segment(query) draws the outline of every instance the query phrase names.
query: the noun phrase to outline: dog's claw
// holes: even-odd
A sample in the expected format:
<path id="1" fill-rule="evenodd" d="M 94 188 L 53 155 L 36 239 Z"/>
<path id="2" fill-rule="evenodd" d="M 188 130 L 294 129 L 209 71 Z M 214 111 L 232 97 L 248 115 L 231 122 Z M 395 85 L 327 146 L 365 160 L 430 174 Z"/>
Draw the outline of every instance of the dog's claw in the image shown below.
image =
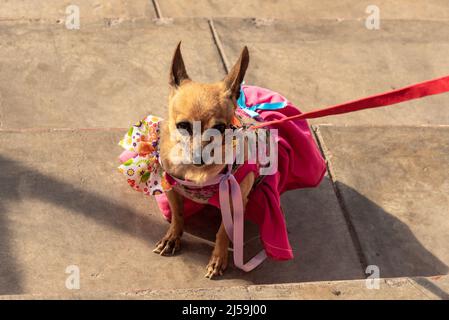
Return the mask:
<path id="1" fill-rule="evenodd" d="M 207 271 L 205 275 L 205 278 L 212 279 L 217 276 L 222 276 L 227 266 L 227 253 L 226 251 L 226 255 L 221 256 L 215 255 L 212 256 L 206 268 Z"/>
<path id="2" fill-rule="evenodd" d="M 217 276 L 222 276 L 224 270 L 219 267 L 219 265 L 214 265 L 212 266 L 208 266 L 207 271 L 207 272 L 205 275 L 206 278 L 211 279 L 212 279 Z"/>
<path id="3" fill-rule="evenodd" d="M 160 241 L 156 244 L 156 248 L 153 251 L 153 252 L 162 256 L 167 256 L 174 255 L 176 251 L 180 250 L 180 238 L 178 237 L 173 237 L 175 238 L 164 239 Z"/>

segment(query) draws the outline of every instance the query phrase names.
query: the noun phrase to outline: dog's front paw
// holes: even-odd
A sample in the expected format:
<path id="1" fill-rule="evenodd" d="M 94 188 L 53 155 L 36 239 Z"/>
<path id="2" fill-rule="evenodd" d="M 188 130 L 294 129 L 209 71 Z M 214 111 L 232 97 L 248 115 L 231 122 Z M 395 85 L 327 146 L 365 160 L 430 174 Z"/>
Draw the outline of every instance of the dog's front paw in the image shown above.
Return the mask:
<path id="1" fill-rule="evenodd" d="M 169 228 L 169 229 L 164 237 L 156 244 L 156 248 L 152 251 L 158 254 L 166 256 L 170 255 L 174 255 L 177 250 L 178 252 L 180 248 L 181 238 L 182 232 L 179 231 L 173 228 Z"/>
<path id="2" fill-rule="evenodd" d="M 209 262 L 206 268 L 207 271 L 205 277 L 211 279 L 214 277 L 223 275 L 223 273 L 227 267 L 228 263 L 228 252 L 227 248 L 223 248 L 225 249 L 216 250 L 216 248 L 213 252 Z"/>

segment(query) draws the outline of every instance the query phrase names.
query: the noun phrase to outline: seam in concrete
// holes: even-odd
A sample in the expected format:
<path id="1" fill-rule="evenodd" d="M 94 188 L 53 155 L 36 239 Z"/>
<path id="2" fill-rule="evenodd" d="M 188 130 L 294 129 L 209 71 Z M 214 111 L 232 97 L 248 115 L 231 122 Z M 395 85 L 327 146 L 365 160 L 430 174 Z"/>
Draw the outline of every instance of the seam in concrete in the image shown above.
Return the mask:
<path id="1" fill-rule="evenodd" d="M 157 19 L 162 19 L 162 14 L 159 4 L 157 0 L 151 0 L 154 8 Z"/>
<path id="2" fill-rule="evenodd" d="M 87 131 L 101 131 L 105 132 L 112 131 L 121 131 L 125 132 L 129 129 L 127 128 L 120 128 L 108 127 L 104 128 L 98 127 L 94 127 L 90 128 L 16 128 L 7 128 L 1 129 L 0 127 L 0 133 L 22 133 L 45 132 L 66 132 Z"/>
<path id="3" fill-rule="evenodd" d="M 2 100 L 1 91 L 0 93 L 0 130 L 2 130 L 3 126 L 3 113 L 2 104 Z"/>
<path id="4" fill-rule="evenodd" d="M 82 22 L 80 29 L 72 32 L 81 32 L 88 29 L 92 27 L 97 27 L 102 26 L 108 28 L 114 27 L 125 22 L 133 22 L 145 20 L 148 18 L 144 17 L 103 17 L 96 20 L 91 21 L 87 22 Z M 34 27 L 39 26 L 43 28 L 54 27 L 56 31 L 58 27 L 64 28 L 60 22 L 56 22 L 51 19 L 24 19 L 20 18 L 18 19 L 0 20 L 0 27 L 9 27 L 13 28 L 17 27 L 17 23 L 19 26 Z M 11 24 L 13 22 L 16 24 Z"/>
<path id="5" fill-rule="evenodd" d="M 56 131 L 54 132 L 63 131 L 126 131 L 130 128 L 126 127 L 88 127 L 72 128 L 68 127 L 52 128 L 40 128 L 36 127 L 22 128 L 6 128 L 1 120 L 3 115 L 0 108 L 0 133 L 16 132 L 20 133 L 21 132 L 49 132 Z M 418 125 L 375 125 L 371 126 L 361 125 L 343 125 L 321 124 L 313 124 L 309 127 L 311 127 L 314 133 L 318 126 L 320 127 L 348 128 L 354 127 L 373 128 L 426 128 L 445 129 L 449 128 L 449 125 L 434 125 L 430 124 Z"/>
<path id="6" fill-rule="evenodd" d="M 405 124 L 401 125 L 391 124 L 350 124 L 351 125 L 346 124 L 342 124 L 322 123 L 314 123 L 311 125 L 316 126 L 323 127 L 346 128 L 352 127 L 359 128 L 449 128 L 449 124 Z"/>
<path id="7" fill-rule="evenodd" d="M 409 278 L 405 279 L 417 290 L 423 294 L 423 295 L 429 299 L 433 299 L 429 294 L 428 292 L 427 292 L 422 288 L 418 285 L 417 284 L 415 281 Z"/>
<path id="8" fill-rule="evenodd" d="M 322 154 L 325 159 L 327 170 L 330 179 L 332 183 L 333 189 L 344 218 L 352 241 L 356 251 L 362 269 L 362 273 L 365 274 L 365 271 L 368 265 L 367 259 L 363 251 L 360 240 L 354 225 L 351 220 L 351 218 L 345 202 L 340 190 L 338 186 L 337 180 L 333 170 L 330 158 L 328 149 L 326 148 L 324 140 L 319 130 L 319 126 L 312 126 L 312 131 L 315 135 L 318 146 Z"/>
<path id="9" fill-rule="evenodd" d="M 330 23 L 335 22 L 340 23 L 345 21 L 354 22 L 360 22 L 366 18 L 337 19 L 333 18 L 303 19 L 295 18 L 270 18 L 271 24 L 263 27 L 271 27 L 279 22 L 287 23 L 298 23 L 305 24 L 313 22 L 326 22 Z M 8 26 L 15 27 L 9 23 L 17 23 L 29 26 L 41 25 L 45 27 L 49 25 L 60 25 L 60 23 L 55 23 L 54 19 L 46 18 L 0 18 L 0 26 Z M 121 23 L 130 21 L 131 22 L 138 20 L 144 20 L 148 17 L 110 17 L 108 18 L 101 18 L 88 22 L 84 22 L 81 28 L 86 29 L 87 27 L 96 26 L 101 23 L 106 27 L 105 19 L 114 20 L 120 20 Z M 385 19 L 384 17 L 383 21 L 392 22 L 412 22 L 435 23 L 440 23 L 449 24 L 448 19 Z M 241 17 L 219 16 L 215 16 L 214 20 L 230 20 L 255 21 L 256 17 Z M 161 10 L 157 0 L 151 0 L 154 8 L 157 20 L 162 20 L 167 19 L 162 16 Z M 174 18 L 177 20 L 190 19 L 205 19 L 201 16 L 183 16 Z M 173 18 L 168 19 L 173 21 Z"/>
<path id="10" fill-rule="evenodd" d="M 375 290 L 373 294 L 367 295 L 361 294 L 361 289 L 365 281 L 364 279 L 350 280 L 322 281 L 313 282 L 293 283 L 267 284 L 251 285 L 245 286 L 184 288 L 162 289 L 128 289 L 125 291 L 106 291 L 65 294 L 51 293 L 0 295 L 0 300 L 46 299 L 127 299 L 131 298 L 143 299 L 147 298 L 160 300 L 161 299 L 176 299 L 180 300 L 189 299 L 222 299 L 241 300 L 280 299 L 291 298 L 295 299 L 310 298 L 310 293 L 319 288 L 329 292 L 333 293 L 336 299 L 352 299 L 393 298 L 397 295 L 383 295 L 383 290 Z M 396 291 L 407 290 L 406 295 L 402 294 L 401 298 L 418 299 L 426 299 L 437 300 L 438 296 L 426 295 L 415 286 L 420 279 L 431 279 L 426 277 L 401 277 L 399 278 L 381 278 L 382 284 L 388 286 L 391 290 Z M 336 294 L 333 292 L 341 292 L 341 294 Z M 406 284 L 413 284 L 407 287 Z M 269 294 L 265 294 L 268 290 Z M 323 296 L 328 299 L 329 297 Z"/>
<path id="11" fill-rule="evenodd" d="M 268 17 L 262 18 L 249 15 L 247 16 L 214 16 L 214 20 L 242 20 L 247 21 L 255 25 L 256 22 L 264 22 L 268 23 L 267 26 L 273 26 L 274 24 L 279 22 L 287 24 L 295 23 L 308 24 L 312 22 L 325 22 L 334 23 L 338 24 L 346 22 L 359 22 L 363 23 L 366 19 L 367 16 L 350 18 L 326 17 L 315 18 L 311 17 L 292 17 L 288 18 L 282 17 Z M 435 23 L 433 22 L 448 24 L 449 20 L 445 18 L 422 19 L 410 18 L 382 18 L 382 21 L 391 22 L 404 22 L 413 23 L 417 22 L 430 23 Z M 201 18 L 204 16 L 177 16 L 174 18 Z"/>
<path id="12" fill-rule="evenodd" d="M 413 278 L 407 278 L 407 282 L 408 281 L 424 295 L 430 299 L 435 299 L 435 297 L 439 299 L 445 300 L 449 300 L 449 292 L 446 291 L 441 288 L 435 283 L 432 280 L 433 277 L 415 277 Z M 439 278 L 442 276 L 438 276 Z"/>
<path id="13" fill-rule="evenodd" d="M 230 69 L 230 65 L 226 55 L 221 41 L 217 31 L 216 31 L 213 20 L 212 19 L 208 19 L 208 21 L 213 38 L 221 59 L 225 71 L 227 75 L 228 74 Z"/>

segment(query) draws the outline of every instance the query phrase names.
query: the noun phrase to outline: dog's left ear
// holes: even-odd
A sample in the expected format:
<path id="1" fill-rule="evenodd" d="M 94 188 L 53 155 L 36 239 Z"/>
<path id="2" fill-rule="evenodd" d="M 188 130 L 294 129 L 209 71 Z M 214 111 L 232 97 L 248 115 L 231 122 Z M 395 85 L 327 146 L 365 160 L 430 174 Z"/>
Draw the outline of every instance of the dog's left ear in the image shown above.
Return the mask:
<path id="1" fill-rule="evenodd" d="M 239 59 L 230 71 L 223 81 L 230 92 L 232 98 L 238 99 L 240 94 L 240 86 L 243 81 L 249 62 L 249 53 L 246 45 L 242 50 Z"/>
<path id="2" fill-rule="evenodd" d="M 181 41 L 180 41 L 177 46 L 173 57 L 170 70 L 169 81 L 170 86 L 174 89 L 176 89 L 181 85 L 183 81 L 190 80 L 190 79 L 187 73 L 181 52 Z"/>

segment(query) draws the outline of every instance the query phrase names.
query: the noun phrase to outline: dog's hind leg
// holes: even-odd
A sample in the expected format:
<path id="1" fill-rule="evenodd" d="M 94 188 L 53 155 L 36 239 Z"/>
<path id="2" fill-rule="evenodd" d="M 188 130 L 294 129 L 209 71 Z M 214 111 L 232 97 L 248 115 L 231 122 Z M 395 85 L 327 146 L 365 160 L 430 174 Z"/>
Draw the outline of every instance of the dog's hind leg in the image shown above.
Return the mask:
<path id="1" fill-rule="evenodd" d="M 172 189 L 166 193 L 169 203 L 171 211 L 171 221 L 170 226 L 167 232 L 163 238 L 156 244 L 156 248 L 152 251 L 161 255 L 172 255 L 180 249 L 180 241 L 183 231 L 184 226 L 183 207 L 183 200 L 182 196 Z"/>

